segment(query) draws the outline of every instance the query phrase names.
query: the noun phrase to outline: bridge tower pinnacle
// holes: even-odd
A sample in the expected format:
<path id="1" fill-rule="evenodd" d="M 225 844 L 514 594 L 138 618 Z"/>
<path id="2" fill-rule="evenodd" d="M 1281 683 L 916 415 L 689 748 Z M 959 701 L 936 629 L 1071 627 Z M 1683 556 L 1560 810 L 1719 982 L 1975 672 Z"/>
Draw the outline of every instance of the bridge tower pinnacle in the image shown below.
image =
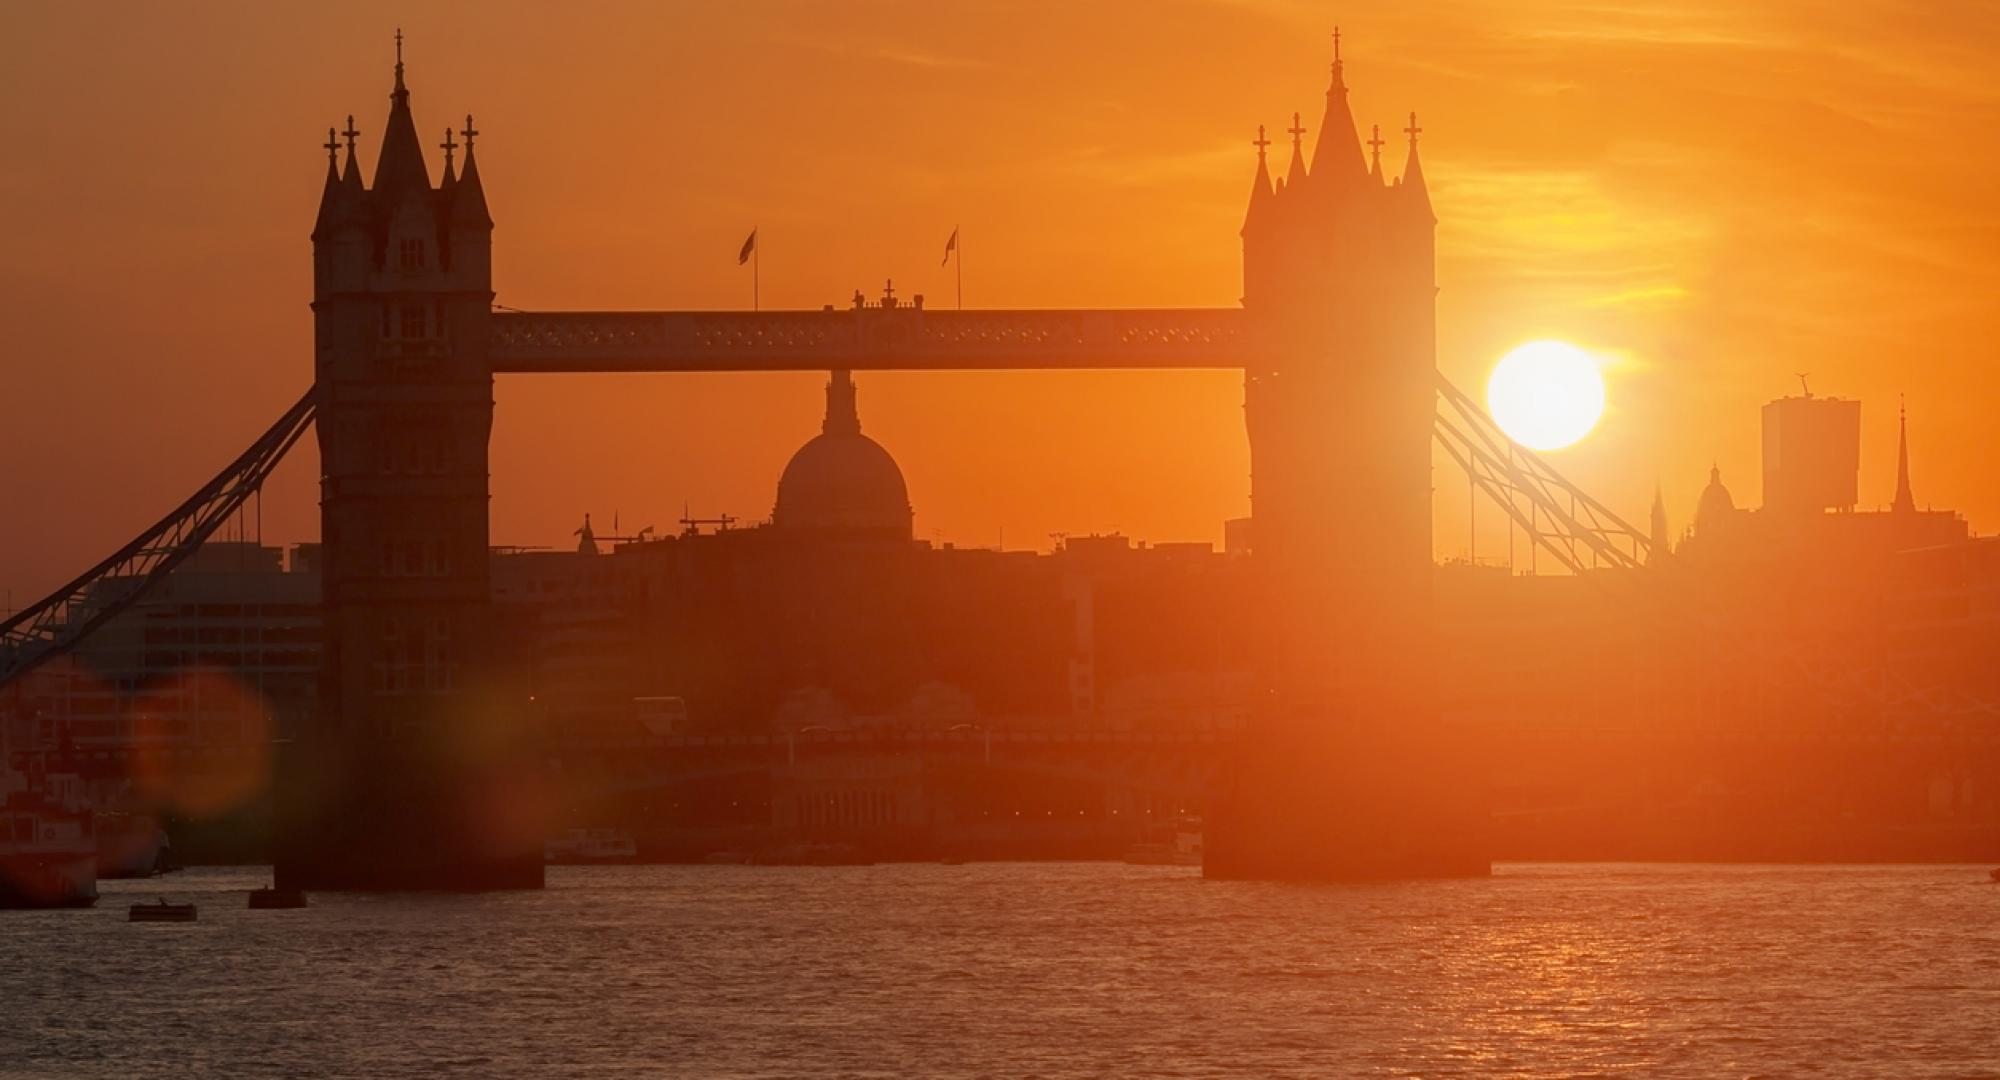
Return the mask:
<path id="1" fill-rule="evenodd" d="M 467 124 L 462 173 L 432 188 L 411 110 L 398 33 L 394 90 L 372 185 L 361 184 L 350 116 L 346 172 L 327 186 L 313 234 L 316 422 L 322 465 L 322 668 L 316 720 L 283 762 L 279 883 L 309 888 L 451 888 L 540 884 L 540 838 L 499 829 L 481 816 L 500 786 L 519 781 L 511 710 L 492 659 L 488 541 L 488 440 L 492 418 L 492 372 L 486 349 L 491 305 L 491 223 Z"/>

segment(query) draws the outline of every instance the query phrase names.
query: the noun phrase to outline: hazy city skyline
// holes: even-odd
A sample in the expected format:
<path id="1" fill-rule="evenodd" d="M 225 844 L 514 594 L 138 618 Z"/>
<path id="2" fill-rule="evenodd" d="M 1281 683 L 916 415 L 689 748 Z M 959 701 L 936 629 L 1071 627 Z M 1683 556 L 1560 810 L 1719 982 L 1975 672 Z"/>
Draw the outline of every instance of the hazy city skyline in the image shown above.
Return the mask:
<path id="1" fill-rule="evenodd" d="M 494 276 L 503 305 L 683 308 L 748 306 L 749 276 L 733 259 L 745 230 L 759 226 L 765 307 L 817 307 L 895 276 L 899 292 L 949 302 L 952 271 L 936 264 L 946 234 L 962 226 L 969 306 L 1232 305 L 1241 293 L 1239 225 L 1257 122 L 1279 133 L 1295 107 L 1317 126 L 1329 23 L 1343 23 L 1356 119 L 1394 133 L 1408 105 L 1421 111 L 1439 223 L 1440 368 L 1467 387 L 1519 341 L 1554 336 L 1613 356 L 1605 422 L 1557 462 L 1636 520 L 1661 483 L 1676 530 L 1687 522 L 1711 460 L 1754 503 L 1758 405 L 1811 372 L 1816 390 L 1864 400 L 1861 504 L 1886 503 L 1893 484 L 1895 394 L 1908 392 L 1920 499 L 1964 509 L 1976 530 L 2000 518 L 2000 494 L 1979 475 L 1986 435 L 1977 408 L 1991 323 L 1992 154 L 1973 136 L 1997 100 L 1978 80 L 1977 34 L 1863 7 L 1832 16 L 1781 5 L 1658 13 L 1465 4 L 1435 13 L 1352 6 L 1189 3 L 1008 17 L 997 5 L 936 13 L 881 5 L 863 31 L 853 15 L 772 4 L 739 12 L 608 8 L 556 21 L 526 7 L 361 12 L 335 25 L 254 12 L 120 13 L 12 10 L 12 37 L 37 46 L 3 77 L 14 82 L 0 133 L 22 152 L 7 169 L 9 318 L 28 371 L 15 376 L 5 452 L 22 461 L 60 445 L 63 459 L 8 472 L 0 563 L 17 604 L 72 573 L 209 475 L 299 391 L 304 255 L 324 127 L 354 113 L 372 167 L 394 25 L 408 34 L 417 117 L 435 170 L 444 126 L 477 106 L 490 194 L 507 250 Z M 1220 521 L 1248 510 L 1240 382 L 1223 373 L 866 374 L 870 429 L 907 469 L 918 537 L 1045 547 L 1050 531 L 1120 530 L 1155 539 L 1219 539 Z M 680 511 L 767 514 L 779 466 L 818 413 L 816 375 L 555 378 L 502 384 L 494 440 L 495 541 L 558 544 L 584 511 L 662 527 Z M 300 453 L 263 500 L 268 540 L 313 538 L 312 455 Z M 1436 551 L 1463 552 L 1462 499 L 1440 471 Z M 91 439 L 79 415 L 124 437 Z"/>

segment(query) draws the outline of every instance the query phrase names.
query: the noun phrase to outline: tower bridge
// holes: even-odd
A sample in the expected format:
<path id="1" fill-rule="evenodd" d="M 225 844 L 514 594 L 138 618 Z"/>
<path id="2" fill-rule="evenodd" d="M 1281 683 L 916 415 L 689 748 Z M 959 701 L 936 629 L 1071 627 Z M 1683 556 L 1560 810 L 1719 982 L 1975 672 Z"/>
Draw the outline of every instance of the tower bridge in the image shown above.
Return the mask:
<path id="1" fill-rule="evenodd" d="M 540 831 L 508 797 L 536 757 L 507 674 L 494 663 L 488 573 L 488 450 L 496 375 L 597 372 L 1209 368 L 1244 372 L 1264 702 L 1250 747 L 1235 752 L 1211 807 L 1208 873 L 1232 877 L 1341 878 L 1485 873 L 1488 863 L 1470 755 L 1440 730 L 1430 698 L 1431 440 L 1441 439 L 1487 492 L 1553 527 L 1530 535 L 1573 560 L 1642 559 L 1645 537 L 1498 433 L 1460 393 L 1441 421 L 1435 338 L 1435 223 L 1411 115 L 1401 177 L 1387 178 L 1378 134 L 1364 159 L 1337 49 L 1311 164 L 1296 115 L 1288 171 L 1274 181 L 1261 131 L 1243 228 L 1244 290 L 1238 309 L 941 311 L 885 299 L 814 311 L 520 312 L 494 309 L 491 218 L 469 115 L 434 184 L 417 133 L 399 42 L 389 114 L 372 180 L 364 184 L 354 125 L 329 134 L 322 200 L 313 229 L 313 391 L 243 459 L 126 550 L 0 626 L 0 684 L 73 647 L 90 623 L 72 617 L 93 578 L 121 570 L 153 581 L 214 529 L 310 421 L 321 448 L 323 651 L 317 721 L 280 756 L 279 883 L 307 887 L 508 887 L 540 884 Z"/>

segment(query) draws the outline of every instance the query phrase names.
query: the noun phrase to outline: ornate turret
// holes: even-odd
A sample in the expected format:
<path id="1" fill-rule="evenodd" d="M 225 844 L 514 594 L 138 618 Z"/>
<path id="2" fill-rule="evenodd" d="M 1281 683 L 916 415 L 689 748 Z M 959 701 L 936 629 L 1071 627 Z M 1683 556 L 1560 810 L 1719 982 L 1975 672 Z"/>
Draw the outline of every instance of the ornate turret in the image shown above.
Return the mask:
<path id="1" fill-rule="evenodd" d="M 358 196 L 364 193 L 364 185 L 360 172 L 358 160 L 357 140 L 360 133 L 354 123 L 354 117 L 350 114 L 347 118 L 347 127 L 340 133 L 345 140 L 347 153 L 342 176 L 342 188 L 351 195 Z"/>
<path id="2" fill-rule="evenodd" d="M 338 165 L 338 132 L 329 126 L 327 143 L 323 144 L 328 153 L 328 169 L 324 180 L 321 200 L 312 235 L 316 242 L 330 235 L 330 228 L 336 216 L 341 190 L 341 183 Z"/>
<path id="3" fill-rule="evenodd" d="M 1305 155 L 1302 145 L 1302 137 L 1306 130 L 1301 123 L 1300 113 L 1294 112 L 1292 127 L 1288 129 L 1293 139 L 1291 164 L 1286 179 L 1286 187 L 1296 193 L 1308 178 Z"/>
<path id="4" fill-rule="evenodd" d="M 1266 149 L 1271 144 L 1265 133 L 1265 126 L 1259 124 L 1257 138 L 1251 143 L 1257 149 L 1257 165 L 1242 231 L 1247 233 L 1258 224 L 1268 211 L 1273 192 L 1272 181 L 1268 170 Z"/>
<path id="5" fill-rule="evenodd" d="M 1436 223 L 1435 213 L 1428 195 L 1426 182 L 1422 170 L 1418 147 L 1418 137 L 1423 129 L 1418 125 L 1415 111 L 1409 114 L 1409 126 L 1404 129 L 1409 139 L 1409 152 L 1399 189 L 1411 210 L 1432 224 Z"/>
<path id="6" fill-rule="evenodd" d="M 453 132 L 448 126 L 444 133 L 444 141 L 438 145 L 444 153 L 444 161 L 439 188 L 439 193 L 448 195 L 456 185 L 457 179 L 455 174 L 453 153 L 461 145 L 452 140 Z"/>
<path id="7" fill-rule="evenodd" d="M 454 186 L 451 210 L 451 221 L 454 228 L 472 228 L 490 230 L 493 226 L 478 170 L 474 146 L 477 131 L 471 114 L 466 115 L 466 126 L 460 133 L 464 140 L 465 161 L 462 172 Z"/>
<path id="8" fill-rule="evenodd" d="M 430 184 L 421 146 L 409 105 L 409 93 L 404 80 L 404 66 L 402 58 L 402 33 L 397 30 L 395 80 L 391 95 L 392 106 L 385 130 L 383 142 L 371 188 L 378 197 L 392 197 L 407 191 L 429 191 Z"/>
<path id="9" fill-rule="evenodd" d="M 1359 179 L 1363 174 L 1362 156 L 1357 131 L 1348 101 L 1340 48 L 1341 34 L 1337 26 L 1333 33 L 1334 55 L 1325 111 L 1310 169 L 1311 175 L 1329 191 L 1336 191 Z"/>
<path id="10" fill-rule="evenodd" d="M 319 210 L 311 236 L 315 251 L 315 281 L 317 290 L 324 291 L 338 282 L 352 285 L 366 273 L 369 252 L 367 195 L 361 179 L 356 143 L 359 133 L 350 114 L 345 130 L 328 132 L 329 163 Z M 343 139 L 347 153 L 344 169 L 336 169 L 339 139 Z"/>

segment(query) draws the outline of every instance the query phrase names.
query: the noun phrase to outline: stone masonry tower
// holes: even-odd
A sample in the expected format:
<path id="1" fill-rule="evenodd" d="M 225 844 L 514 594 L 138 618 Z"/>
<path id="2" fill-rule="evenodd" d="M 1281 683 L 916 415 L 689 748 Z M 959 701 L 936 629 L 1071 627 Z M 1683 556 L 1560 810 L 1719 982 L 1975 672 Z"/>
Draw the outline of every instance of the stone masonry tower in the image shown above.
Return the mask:
<path id="1" fill-rule="evenodd" d="M 1349 106 L 1337 31 L 1324 115 L 1310 167 L 1298 114 L 1292 115 L 1289 168 L 1274 184 L 1260 128 L 1257 165 L 1244 226 L 1244 308 L 1252 321 L 1254 357 L 1246 372 L 1245 409 L 1252 454 L 1252 559 L 1268 636 L 1262 641 L 1264 705 L 1210 819 L 1207 873 L 1222 877 L 1354 878 L 1486 873 L 1476 794 L 1461 778 L 1462 750 L 1442 737 L 1431 701 L 1431 446 L 1435 409 L 1435 219 L 1416 147 L 1421 129 L 1410 115 L 1406 161 L 1399 181 L 1384 178 L 1378 126 L 1364 156 Z"/>
<path id="2" fill-rule="evenodd" d="M 339 145 L 330 132 L 328 170 L 313 239 L 317 431 L 322 463 L 323 663 L 316 723 L 281 755 L 279 883 L 306 888 L 466 888 L 539 886 L 541 879 L 540 833 L 531 813 L 534 774 L 515 710 L 491 663 L 488 545 L 488 439 L 492 416 L 492 375 L 485 349 L 491 300 L 491 222 L 479 174 L 470 115 L 457 143 L 446 132 L 442 181 L 433 188 L 410 108 L 399 35 L 391 106 L 371 185 L 363 185 L 350 116 L 344 169 L 335 169 Z M 454 174 L 453 152 L 463 147 L 463 170 Z"/>

